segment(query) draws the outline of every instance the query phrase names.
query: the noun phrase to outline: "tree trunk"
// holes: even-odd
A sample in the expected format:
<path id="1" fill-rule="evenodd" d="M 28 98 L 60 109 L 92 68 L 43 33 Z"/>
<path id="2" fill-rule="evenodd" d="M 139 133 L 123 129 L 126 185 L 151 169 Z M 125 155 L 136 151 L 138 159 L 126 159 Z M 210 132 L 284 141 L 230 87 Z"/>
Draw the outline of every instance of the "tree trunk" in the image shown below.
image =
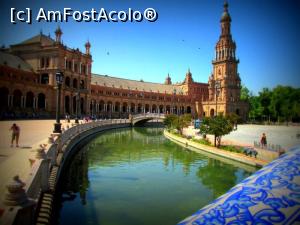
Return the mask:
<path id="1" fill-rule="evenodd" d="M 220 135 L 217 139 L 218 144 L 217 145 L 218 149 L 220 147 L 221 143 L 221 137 Z"/>
<path id="2" fill-rule="evenodd" d="M 214 135 L 214 147 L 216 147 L 216 139 L 217 139 L 216 135 Z"/>

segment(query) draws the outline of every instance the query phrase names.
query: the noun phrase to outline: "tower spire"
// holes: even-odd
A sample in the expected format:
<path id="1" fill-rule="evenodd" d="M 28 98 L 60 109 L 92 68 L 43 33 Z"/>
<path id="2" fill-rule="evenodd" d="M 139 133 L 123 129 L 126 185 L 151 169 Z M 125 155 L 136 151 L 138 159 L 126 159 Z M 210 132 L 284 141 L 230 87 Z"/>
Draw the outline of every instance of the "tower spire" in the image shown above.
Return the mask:
<path id="1" fill-rule="evenodd" d="M 224 8 L 221 18 L 220 23 L 221 21 L 221 35 L 223 36 L 228 35 L 228 36 L 232 35 L 230 33 L 230 27 L 231 19 L 228 9 L 228 5 L 227 1 L 225 1 L 223 6 Z"/>
<path id="2" fill-rule="evenodd" d="M 235 53 L 236 47 L 235 43 L 232 39 L 230 28 L 231 26 L 231 19 L 228 8 L 229 6 L 227 2 L 228 1 L 225 1 L 223 7 L 223 13 L 222 13 L 220 22 L 221 26 L 221 34 L 216 46 L 215 59 L 216 61 L 229 60 L 234 60 L 235 58 Z"/>
<path id="3" fill-rule="evenodd" d="M 56 30 L 55 29 L 56 41 L 57 43 L 61 43 L 61 38 L 62 34 L 63 34 L 61 29 L 59 25 L 58 26 Z"/>
<path id="4" fill-rule="evenodd" d="M 168 72 L 166 79 L 165 80 L 165 84 L 170 85 L 172 84 L 171 78 Z"/>

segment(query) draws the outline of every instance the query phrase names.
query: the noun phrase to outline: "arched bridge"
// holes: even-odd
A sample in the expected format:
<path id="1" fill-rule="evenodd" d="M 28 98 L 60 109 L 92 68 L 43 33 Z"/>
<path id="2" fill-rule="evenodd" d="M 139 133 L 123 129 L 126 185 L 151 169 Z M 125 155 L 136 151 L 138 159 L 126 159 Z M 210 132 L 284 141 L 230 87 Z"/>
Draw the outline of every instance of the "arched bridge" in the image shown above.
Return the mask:
<path id="1" fill-rule="evenodd" d="M 133 127 L 134 125 L 144 123 L 150 120 L 158 120 L 160 123 L 165 118 L 165 114 L 157 113 L 146 113 L 142 114 L 131 115 L 130 119 Z"/>

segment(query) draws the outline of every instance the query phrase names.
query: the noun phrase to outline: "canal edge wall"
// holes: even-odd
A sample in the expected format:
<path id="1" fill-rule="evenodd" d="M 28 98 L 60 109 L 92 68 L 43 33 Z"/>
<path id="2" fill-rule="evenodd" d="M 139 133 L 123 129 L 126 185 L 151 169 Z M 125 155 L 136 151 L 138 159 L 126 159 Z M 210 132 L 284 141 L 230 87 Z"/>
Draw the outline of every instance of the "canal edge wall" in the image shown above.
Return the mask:
<path id="1" fill-rule="evenodd" d="M 215 147 L 209 146 L 194 142 L 194 141 L 183 138 L 170 133 L 165 128 L 164 131 L 164 136 L 170 140 L 176 143 L 181 143 L 179 144 L 183 145 L 191 150 L 199 153 L 206 152 L 212 154 L 242 163 L 252 166 L 260 168 L 268 164 L 268 162 L 262 160 L 256 159 L 253 157 L 248 156 L 238 153 L 226 151 Z M 193 148 L 188 148 L 191 147 Z"/>
<path id="2" fill-rule="evenodd" d="M 13 181 L 12 189 L 16 189 L 18 185 L 18 190 L 12 193 L 8 193 L 14 201 L 5 207 L 4 213 L 1 217 L 0 222 L 1 225 L 26 225 L 37 224 L 42 225 L 51 224 L 52 218 L 54 199 L 59 178 L 65 166 L 69 160 L 77 151 L 75 151 L 76 147 L 86 139 L 93 136 L 98 133 L 114 129 L 130 127 L 132 126 L 131 122 L 127 119 L 118 119 L 114 120 L 93 121 L 89 123 L 74 125 L 66 130 L 61 134 L 52 135 L 47 139 L 41 141 L 34 145 L 36 149 L 36 157 L 31 161 L 33 162 L 31 171 L 25 182 L 19 181 Z M 20 197 L 20 193 L 22 193 L 22 200 Z"/>

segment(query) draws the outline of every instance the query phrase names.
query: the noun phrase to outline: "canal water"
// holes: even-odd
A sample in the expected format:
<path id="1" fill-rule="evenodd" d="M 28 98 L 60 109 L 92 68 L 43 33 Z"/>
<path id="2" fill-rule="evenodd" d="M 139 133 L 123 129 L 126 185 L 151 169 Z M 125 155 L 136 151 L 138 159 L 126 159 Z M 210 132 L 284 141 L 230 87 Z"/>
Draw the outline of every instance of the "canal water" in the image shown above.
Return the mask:
<path id="1" fill-rule="evenodd" d="M 60 191 L 57 201 L 57 219 L 56 224 L 67 225 L 85 224 L 102 225 L 174 225 L 226 192 L 233 186 L 253 173 L 235 166 L 188 150 L 170 141 L 164 137 L 162 128 L 130 128 L 110 131 L 98 135 L 81 148 L 71 161 L 60 181 Z"/>

